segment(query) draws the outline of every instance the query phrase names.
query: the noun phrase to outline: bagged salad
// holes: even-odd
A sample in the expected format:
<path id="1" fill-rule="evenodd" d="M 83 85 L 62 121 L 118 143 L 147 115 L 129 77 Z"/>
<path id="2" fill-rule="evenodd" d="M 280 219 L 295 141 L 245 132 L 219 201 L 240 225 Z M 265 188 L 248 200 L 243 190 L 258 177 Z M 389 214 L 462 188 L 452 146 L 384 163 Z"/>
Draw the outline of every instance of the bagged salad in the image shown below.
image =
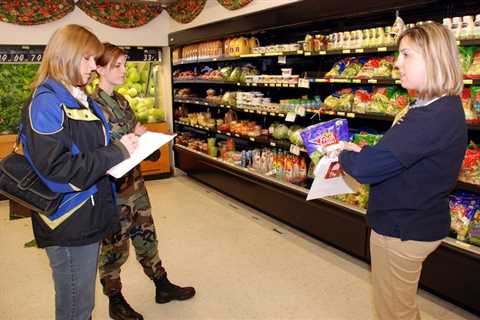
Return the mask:
<path id="1" fill-rule="evenodd" d="M 300 134 L 303 140 L 304 145 L 313 163 L 317 164 L 321 157 L 331 150 L 335 149 L 335 145 L 339 145 L 341 141 L 349 141 L 349 134 L 348 123 L 346 119 L 334 119 L 329 121 L 319 123 L 305 128 Z"/>

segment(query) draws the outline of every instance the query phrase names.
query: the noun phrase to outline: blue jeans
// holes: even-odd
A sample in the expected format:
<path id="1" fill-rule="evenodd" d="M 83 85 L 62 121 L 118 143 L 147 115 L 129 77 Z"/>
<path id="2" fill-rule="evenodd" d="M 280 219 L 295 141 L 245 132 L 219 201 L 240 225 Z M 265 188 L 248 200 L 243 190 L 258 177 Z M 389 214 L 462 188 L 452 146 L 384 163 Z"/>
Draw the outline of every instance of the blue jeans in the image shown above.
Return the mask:
<path id="1" fill-rule="evenodd" d="M 89 244 L 89 245 L 74 247 L 65 247 L 55 246 L 47 247 L 46 250 L 52 270 L 55 287 L 55 308 L 56 320 L 85 320 L 90 319 L 94 307 L 96 275 L 99 249 L 99 243 Z"/>

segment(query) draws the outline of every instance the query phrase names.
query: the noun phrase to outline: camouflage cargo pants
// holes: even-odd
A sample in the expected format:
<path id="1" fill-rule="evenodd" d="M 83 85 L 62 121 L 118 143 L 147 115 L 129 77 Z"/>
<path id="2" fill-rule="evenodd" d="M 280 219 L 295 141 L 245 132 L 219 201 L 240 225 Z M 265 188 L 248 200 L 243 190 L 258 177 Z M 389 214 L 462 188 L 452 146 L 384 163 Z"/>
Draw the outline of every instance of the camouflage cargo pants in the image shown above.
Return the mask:
<path id="1" fill-rule="evenodd" d="M 103 292 L 107 295 L 111 295 L 120 292 L 122 287 L 120 276 L 121 267 L 127 260 L 129 255 L 130 239 L 135 250 L 137 260 L 140 262 L 146 275 L 153 280 L 163 277 L 166 273 L 159 257 L 154 222 L 151 213 L 151 207 L 146 190 L 140 197 L 136 196 L 132 196 L 126 199 L 119 199 L 121 231 L 104 239 L 102 242 L 99 260 L 99 266 L 100 280 L 103 286 Z"/>

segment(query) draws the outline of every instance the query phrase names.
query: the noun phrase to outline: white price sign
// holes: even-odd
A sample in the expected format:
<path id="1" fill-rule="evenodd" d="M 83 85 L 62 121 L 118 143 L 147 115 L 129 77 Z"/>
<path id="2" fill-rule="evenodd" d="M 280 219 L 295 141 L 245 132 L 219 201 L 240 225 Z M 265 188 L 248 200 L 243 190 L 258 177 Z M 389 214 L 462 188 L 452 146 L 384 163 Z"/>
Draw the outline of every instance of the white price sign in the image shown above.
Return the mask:
<path id="1" fill-rule="evenodd" d="M 300 79 L 299 78 L 298 87 L 305 88 L 310 88 L 310 81 L 307 79 Z"/>
<path id="2" fill-rule="evenodd" d="M 285 121 L 290 122 L 294 122 L 296 118 L 296 112 L 288 112 L 287 117 L 286 115 Z"/>
<path id="3" fill-rule="evenodd" d="M 286 64 L 286 56 L 278 56 L 278 64 Z"/>
<path id="4" fill-rule="evenodd" d="M 298 106 L 296 109 L 296 114 L 302 117 L 304 117 L 306 113 L 306 110 L 304 106 Z"/>
<path id="5" fill-rule="evenodd" d="M 291 153 L 298 156 L 299 154 L 300 156 L 300 147 L 294 144 L 291 144 L 290 147 L 290 153 Z"/>

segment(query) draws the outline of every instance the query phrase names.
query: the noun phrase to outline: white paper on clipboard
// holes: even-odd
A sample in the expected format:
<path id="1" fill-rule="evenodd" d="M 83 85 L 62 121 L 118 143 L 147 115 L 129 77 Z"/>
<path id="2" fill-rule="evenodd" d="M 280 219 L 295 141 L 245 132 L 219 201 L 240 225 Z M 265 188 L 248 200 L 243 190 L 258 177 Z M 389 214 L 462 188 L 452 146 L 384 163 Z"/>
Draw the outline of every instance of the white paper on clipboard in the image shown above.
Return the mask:
<path id="1" fill-rule="evenodd" d="M 115 178 L 120 178 L 136 166 L 143 160 L 157 150 L 162 146 L 168 143 L 173 140 L 176 135 L 170 135 L 154 132 L 147 131 L 139 137 L 138 146 L 132 155 L 127 159 L 118 164 L 107 171 L 107 175 L 108 174 Z"/>
<path id="2" fill-rule="evenodd" d="M 306 200 L 311 200 L 340 194 L 351 193 L 356 193 L 361 185 L 355 179 L 344 172 L 342 174 L 335 177 L 328 177 L 336 174 L 331 172 L 340 169 L 340 167 L 336 168 L 335 166 L 338 162 L 338 158 L 330 158 L 326 156 L 320 160 L 315 169 L 315 177 Z"/>

